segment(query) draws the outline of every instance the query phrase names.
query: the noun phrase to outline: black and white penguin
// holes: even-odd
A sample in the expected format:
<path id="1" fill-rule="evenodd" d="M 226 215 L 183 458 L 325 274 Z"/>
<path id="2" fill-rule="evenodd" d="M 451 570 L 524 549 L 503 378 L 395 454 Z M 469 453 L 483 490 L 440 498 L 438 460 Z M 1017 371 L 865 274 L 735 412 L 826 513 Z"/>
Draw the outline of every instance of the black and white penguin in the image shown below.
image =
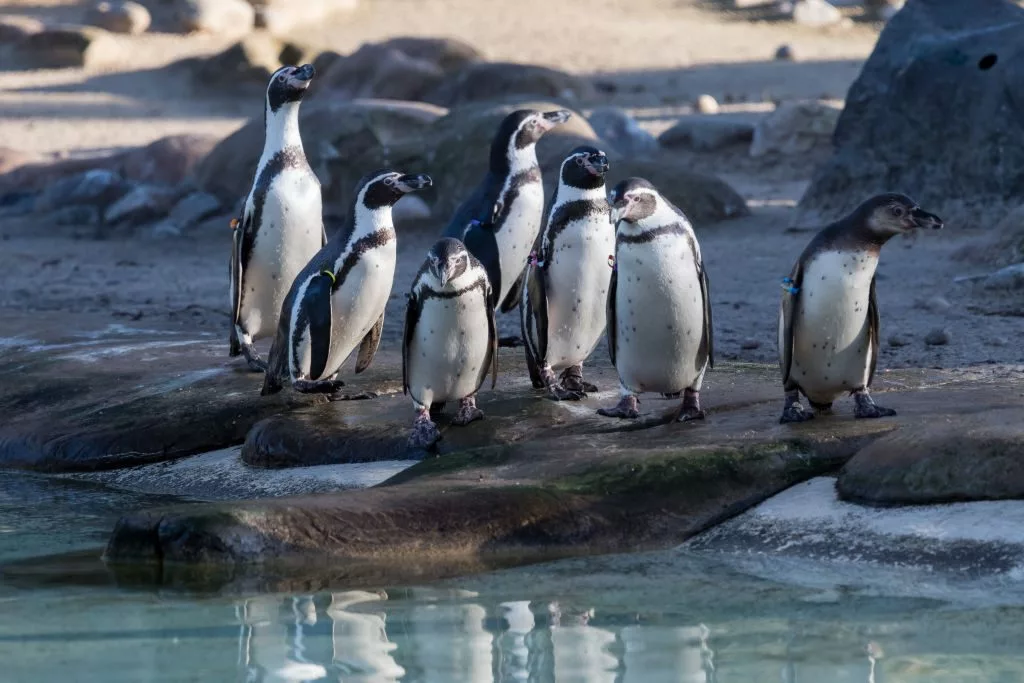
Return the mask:
<path id="1" fill-rule="evenodd" d="M 403 389 L 411 397 L 417 414 L 409 443 L 413 448 L 431 448 L 441 437 L 431 418 L 431 410 L 436 414 L 447 401 L 459 400 L 459 410 L 452 423 L 462 426 L 483 417 L 483 412 L 476 407 L 475 396 L 490 371 L 492 389 L 497 377 L 497 332 L 492 292 L 484 267 L 456 238 L 442 238 L 429 250 L 427 258 L 417 275 L 408 298 L 403 341 Z"/>
<path id="2" fill-rule="evenodd" d="M 896 415 L 894 410 L 876 405 L 869 393 L 877 362 L 879 342 L 879 317 L 875 291 L 875 275 L 881 248 L 891 238 L 918 228 L 940 229 L 944 225 L 940 218 L 920 208 L 915 201 L 905 195 L 890 193 L 869 198 L 846 217 L 826 227 L 814 237 L 802 253 L 789 276 L 784 279 L 778 331 L 778 350 L 786 398 L 781 423 L 806 421 L 815 417 L 800 404 L 801 392 L 817 411 L 827 412 L 836 398 L 847 391 L 854 396 L 856 418 L 874 418 Z"/>
<path id="3" fill-rule="evenodd" d="M 630 178 L 619 183 L 611 193 L 611 219 L 616 225 L 615 269 L 612 275 L 608 293 L 607 336 L 611 358 L 620 378 L 621 400 L 615 408 L 598 410 L 601 415 L 633 419 L 639 415 L 637 394 L 645 392 L 672 394 L 683 391 L 683 400 L 678 420 L 683 421 L 704 418 L 699 402 L 699 393 L 706 369 L 713 366 L 712 314 L 708 278 L 693 229 L 685 214 L 658 192 L 652 184 L 642 178 Z"/>
<path id="4" fill-rule="evenodd" d="M 322 219 L 321 185 L 307 162 L 299 130 L 299 105 L 314 76 L 314 66 L 307 64 L 300 67 L 285 66 L 274 73 L 265 92 L 265 143 L 241 220 L 235 226 L 229 271 L 232 317 L 229 356 L 244 355 L 250 368 L 256 371 L 265 371 L 266 365 L 252 346 L 255 340 L 272 336 L 276 330 L 283 302 L 295 277 L 326 242 Z"/>
<path id="5" fill-rule="evenodd" d="M 581 146 L 572 151 L 561 165 L 559 183 L 537 251 L 527 267 L 520 308 L 522 334 L 525 344 L 527 364 L 534 388 L 548 388 L 549 396 L 556 400 L 578 400 L 597 387 L 583 381 L 582 364 L 596 346 L 605 330 L 607 293 L 612 271 L 608 259 L 615 251 L 615 228 L 610 223 L 610 207 L 606 198 L 605 177 L 609 167 L 607 156 L 595 147 Z M 559 382 L 556 371 L 564 371 Z"/>
<path id="6" fill-rule="evenodd" d="M 370 365 L 380 340 L 385 308 L 392 288 L 396 262 L 396 239 L 391 208 L 405 194 L 429 187 L 433 181 L 426 175 L 406 175 L 390 170 L 379 170 L 362 177 L 342 230 L 312 258 L 295 279 L 284 303 L 278 328 L 270 353 L 269 365 L 261 394 L 267 395 L 281 390 L 283 377 L 289 376 L 293 387 L 300 392 L 337 394 L 345 383 L 336 379 L 339 369 L 355 348 L 359 348 L 355 372 L 360 373 Z"/>
<path id="7" fill-rule="evenodd" d="M 504 119 L 492 141 L 488 173 L 472 195 L 457 209 L 443 235 L 461 240 L 487 271 L 496 302 L 502 312 L 509 312 L 517 303 L 524 269 L 539 234 L 543 218 L 544 194 L 536 152 L 536 144 L 545 133 L 570 118 L 571 114 L 567 109 L 542 113 L 534 110 L 516 110 Z"/>

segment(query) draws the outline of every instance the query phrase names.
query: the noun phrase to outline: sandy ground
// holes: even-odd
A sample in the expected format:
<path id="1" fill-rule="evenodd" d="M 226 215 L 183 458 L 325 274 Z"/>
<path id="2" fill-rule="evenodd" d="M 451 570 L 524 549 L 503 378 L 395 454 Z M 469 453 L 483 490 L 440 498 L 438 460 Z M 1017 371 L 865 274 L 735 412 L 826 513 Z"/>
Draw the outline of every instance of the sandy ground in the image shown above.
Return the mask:
<path id="1" fill-rule="evenodd" d="M 696 95 L 707 92 L 732 105 L 725 108 L 750 117 L 771 108 L 770 100 L 843 97 L 877 38 L 877 27 L 861 24 L 841 29 L 815 30 L 718 11 L 711 4 L 666 0 L 518 0 L 514 3 L 474 0 L 366 0 L 359 11 L 301 33 L 303 41 L 347 53 L 363 42 L 398 35 L 450 35 L 472 42 L 491 59 L 538 63 L 584 74 L 598 74 L 620 87 L 608 101 L 631 110 L 645 126 L 656 133 L 687 112 Z M 77 155 L 149 142 L 169 134 L 196 130 L 225 136 L 261 110 L 261 102 L 193 95 L 187 84 L 154 76 L 154 69 L 185 56 L 214 52 L 232 41 L 228 37 L 154 35 L 122 39 L 133 59 L 110 73 L 87 73 L 80 70 L 0 71 L 0 142 L 39 154 Z M 165 242 L 76 240 L 61 232 L 39 237 L 6 231 L 0 223 L 0 309 L 93 312 L 101 316 L 138 318 L 226 331 L 228 230 Z M 695 168 L 722 175 L 752 203 L 752 217 L 697 229 L 711 277 L 719 356 L 754 361 L 774 361 L 779 282 L 812 234 L 790 231 L 792 209 L 826 150 L 782 162 L 751 160 L 742 148 L 719 153 L 686 155 Z M 953 225 L 941 233 L 893 241 L 883 253 L 878 286 L 884 340 L 897 334 L 907 338 L 905 347 L 884 344 L 881 367 L 918 366 L 940 367 L 1022 362 L 1020 315 L 988 315 L 971 285 L 954 283 L 955 276 L 972 272 L 951 255 L 979 234 Z M 400 236 L 401 261 L 387 318 L 385 344 L 398 344 L 403 297 L 434 232 L 403 232 Z M 0 1 L 0 11 L 72 22 L 82 9 L 58 0 Z M 935 328 L 946 328 L 952 336 L 948 346 L 926 346 L 923 338 Z M 791 45 L 801 59 L 793 64 L 770 59 L 782 42 Z M 501 322 L 506 332 L 516 331 L 514 315 Z"/>

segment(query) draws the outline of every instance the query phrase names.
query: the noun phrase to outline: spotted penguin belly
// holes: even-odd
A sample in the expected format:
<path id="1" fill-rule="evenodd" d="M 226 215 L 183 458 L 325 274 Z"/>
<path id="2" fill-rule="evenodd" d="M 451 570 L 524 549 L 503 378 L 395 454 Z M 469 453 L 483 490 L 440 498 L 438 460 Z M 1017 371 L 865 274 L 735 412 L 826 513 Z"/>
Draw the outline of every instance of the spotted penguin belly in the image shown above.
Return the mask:
<path id="1" fill-rule="evenodd" d="M 690 247 L 685 241 L 660 238 L 649 243 L 621 246 L 617 252 L 616 341 L 616 367 L 621 381 L 630 391 L 639 392 L 675 393 L 689 387 L 699 391 L 707 361 L 706 353 L 702 353 L 703 325 L 703 301 L 700 283 Z"/>
<path id="2" fill-rule="evenodd" d="M 607 220 L 597 227 L 590 220 L 579 220 L 566 226 L 556 241 L 551 261 L 547 266 L 548 333 L 547 346 L 547 361 L 556 372 L 581 363 L 590 355 L 604 334 L 606 323 L 607 293 L 612 272 L 607 258 L 614 253 L 614 234 Z"/>
<path id="3" fill-rule="evenodd" d="M 477 389 L 482 369 L 487 363 L 489 351 L 489 327 L 483 289 L 477 289 L 455 298 L 425 297 L 409 351 L 408 381 L 411 397 L 421 404 L 428 406 L 434 402 L 454 401 L 472 395 Z"/>
<path id="4" fill-rule="evenodd" d="M 827 252 L 816 257 L 805 266 L 796 323 L 793 332 L 793 345 L 790 375 L 812 402 L 823 404 L 830 403 L 842 394 L 866 386 L 872 357 L 876 351 L 870 344 L 868 313 L 871 281 L 875 273 L 876 257 L 866 254 L 843 252 Z"/>
<path id="5" fill-rule="evenodd" d="M 309 171 L 284 170 L 274 181 L 265 196 L 259 229 L 256 234 L 242 280 L 242 295 L 239 320 L 254 340 L 275 334 L 284 301 L 293 282 L 299 273 L 322 246 L 322 217 L 320 187 Z"/>

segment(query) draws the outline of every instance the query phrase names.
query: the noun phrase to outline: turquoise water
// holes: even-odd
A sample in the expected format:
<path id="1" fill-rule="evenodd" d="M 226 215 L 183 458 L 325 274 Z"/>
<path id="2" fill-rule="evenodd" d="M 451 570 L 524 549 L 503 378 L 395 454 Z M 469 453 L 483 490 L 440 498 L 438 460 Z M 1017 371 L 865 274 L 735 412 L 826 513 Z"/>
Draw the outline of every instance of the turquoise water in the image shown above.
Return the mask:
<path id="1" fill-rule="evenodd" d="M 233 681 L 455 682 L 524 681 L 575 683 L 878 682 L 1002 683 L 1024 680 L 1024 608 L 990 593 L 954 600 L 890 596 L 878 587 L 823 579 L 814 586 L 744 574 L 732 562 L 677 551 L 566 561 L 414 585 L 338 586 L 312 592 L 189 595 L 167 587 L 116 588 L 109 580 L 86 581 L 66 570 L 68 557 L 95 558 L 118 513 L 166 500 L 39 478 L 0 474 L 0 565 L 23 566 L 29 559 L 46 580 L 8 571 L 0 588 L 0 680 L 4 683 L 85 681 L 124 682 Z"/>

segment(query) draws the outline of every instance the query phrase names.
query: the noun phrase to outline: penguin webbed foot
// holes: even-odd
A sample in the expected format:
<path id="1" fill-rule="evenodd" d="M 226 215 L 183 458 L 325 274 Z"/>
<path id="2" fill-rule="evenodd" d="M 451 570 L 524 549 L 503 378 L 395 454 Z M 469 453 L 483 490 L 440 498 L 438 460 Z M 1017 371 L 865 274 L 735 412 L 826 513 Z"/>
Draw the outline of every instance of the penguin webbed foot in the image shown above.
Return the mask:
<path id="1" fill-rule="evenodd" d="M 699 392 L 687 389 L 683 392 L 684 396 L 683 401 L 676 421 L 683 422 L 705 419 L 706 415 L 705 411 L 700 408 L 699 399 Z"/>
<path id="2" fill-rule="evenodd" d="M 895 416 L 898 413 L 893 409 L 887 408 L 877 405 L 866 391 L 854 392 L 854 397 L 856 405 L 854 414 L 855 418 L 864 419 L 870 419 Z"/>
<path id="3" fill-rule="evenodd" d="M 240 347 L 241 354 L 245 357 L 246 362 L 250 370 L 254 372 L 266 372 L 268 367 L 267 362 L 263 360 L 259 354 L 251 344 L 242 344 Z"/>
<path id="4" fill-rule="evenodd" d="M 340 380 L 319 380 L 297 379 L 292 384 L 293 388 L 300 393 L 323 394 L 327 394 L 332 395 L 338 393 L 344 386 L 344 382 Z"/>
<path id="5" fill-rule="evenodd" d="M 591 383 L 584 381 L 583 379 L 581 366 L 572 366 L 563 371 L 560 379 L 562 387 L 569 391 L 581 394 L 581 398 L 586 396 L 587 393 L 598 391 L 598 387 Z"/>
<path id="6" fill-rule="evenodd" d="M 436 453 L 438 443 L 442 438 L 441 434 L 436 424 L 431 420 L 429 411 L 423 410 L 419 411 L 408 439 L 408 447 L 411 449 L 418 449 Z"/>
<path id="7" fill-rule="evenodd" d="M 464 426 L 469 424 L 474 421 L 479 420 L 484 418 L 484 412 L 476 406 L 475 397 L 472 396 L 460 399 L 458 412 L 451 423 L 458 426 Z"/>
<path id="8" fill-rule="evenodd" d="M 354 394 L 352 394 L 341 392 L 333 392 L 328 395 L 329 402 L 345 401 L 368 400 L 378 398 L 378 393 L 369 391 Z"/>
<path id="9" fill-rule="evenodd" d="M 797 423 L 805 422 L 814 419 L 814 413 L 807 410 L 798 402 L 787 403 L 780 418 L 780 424 Z"/>
<path id="10" fill-rule="evenodd" d="M 555 401 L 578 401 L 586 397 L 585 391 L 580 391 L 568 388 L 561 383 L 556 383 L 548 386 L 548 398 Z"/>
<path id="11" fill-rule="evenodd" d="M 597 413 L 602 416 L 624 419 L 635 419 L 639 417 L 639 401 L 636 396 L 631 395 L 627 396 L 623 396 L 614 408 L 604 408 L 598 409 Z"/>

